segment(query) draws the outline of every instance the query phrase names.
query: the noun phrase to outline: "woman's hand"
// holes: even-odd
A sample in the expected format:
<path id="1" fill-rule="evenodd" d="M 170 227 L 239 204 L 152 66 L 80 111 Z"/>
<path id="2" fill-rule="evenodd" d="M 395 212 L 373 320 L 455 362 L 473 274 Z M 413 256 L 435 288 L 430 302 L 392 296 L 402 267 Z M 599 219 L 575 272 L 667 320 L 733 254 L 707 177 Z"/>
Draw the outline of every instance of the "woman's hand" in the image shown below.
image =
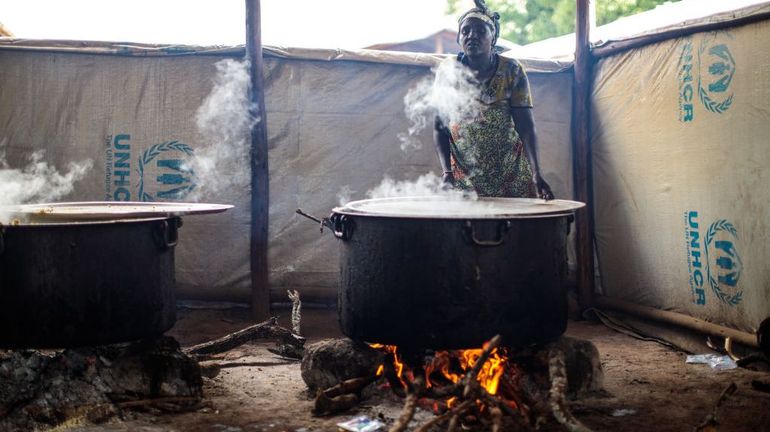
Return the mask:
<path id="1" fill-rule="evenodd" d="M 533 176 L 533 180 L 535 188 L 535 191 L 538 197 L 547 200 L 551 200 L 555 198 L 548 183 L 539 175 Z"/>

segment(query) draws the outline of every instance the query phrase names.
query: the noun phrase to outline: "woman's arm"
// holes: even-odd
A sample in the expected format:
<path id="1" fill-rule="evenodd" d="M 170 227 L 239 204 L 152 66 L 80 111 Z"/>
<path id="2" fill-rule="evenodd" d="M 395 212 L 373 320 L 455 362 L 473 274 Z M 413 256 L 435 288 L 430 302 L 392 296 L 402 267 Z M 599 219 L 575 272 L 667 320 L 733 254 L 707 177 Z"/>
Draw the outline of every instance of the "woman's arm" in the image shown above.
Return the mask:
<path id="1" fill-rule="evenodd" d="M 454 184 L 454 177 L 452 173 L 450 158 L 450 138 L 446 128 L 440 120 L 435 118 L 433 135 L 437 153 L 441 165 L 443 174 L 442 179 L 445 183 Z"/>
<path id="2" fill-rule="evenodd" d="M 511 113 L 514 121 L 515 127 L 523 143 L 525 154 L 530 162 L 536 193 L 538 197 L 548 200 L 555 198 L 550 187 L 541 175 L 538 158 L 537 149 L 537 136 L 532 108 L 526 107 L 516 107 L 511 109 Z"/>

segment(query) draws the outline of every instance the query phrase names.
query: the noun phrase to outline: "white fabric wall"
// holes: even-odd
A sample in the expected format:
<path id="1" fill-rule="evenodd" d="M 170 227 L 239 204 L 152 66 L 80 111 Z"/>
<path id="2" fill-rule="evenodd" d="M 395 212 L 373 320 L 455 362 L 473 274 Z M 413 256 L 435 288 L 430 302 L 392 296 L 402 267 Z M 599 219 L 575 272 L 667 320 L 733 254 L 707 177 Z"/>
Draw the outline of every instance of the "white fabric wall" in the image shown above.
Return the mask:
<path id="1" fill-rule="evenodd" d="M 593 84 L 592 107 L 592 138 L 596 236 L 604 294 L 638 304 L 679 312 L 750 332 L 770 313 L 770 250 L 768 246 L 770 214 L 770 64 L 770 20 L 754 24 L 667 41 L 618 54 L 597 62 Z"/>
<path id="2" fill-rule="evenodd" d="M 298 289 L 306 300 L 335 301 L 338 277 L 337 242 L 329 233 L 320 234 L 316 225 L 294 213 L 297 208 L 323 218 L 339 203 L 338 194 L 346 188 L 351 199 L 364 198 L 366 191 L 380 183 L 386 175 L 397 180 L 415 179 L 425 173 L 439 170 L 429 129 L 420 134 L 421 148 L 407 152 L 401 150 L 398 136 L 410 127 L 404 115 L 403 97 L 412 86 L 429 76 L 434 57 L 344 53 L 343 60 L 327 61 L 340 55 L 307 52 L 305 58 L 293 57 L 289 51 L 278 51 L 280 57 L 266 58 L 265 82 L 269 141 L 270 195 L 269 259 L 271 288 L 274 300 L 283 300 L 287 289 Z M 65 200 L 112 200 L 117 195 L 139 201 L 139 182 L 150 195 L 164 188 L 152 180 L 164 172 L 155 165 L 159 159 L 182 157 L 186 147 L 169 143 L 183 143 L 194 153 L 216 143 L 207 143 L 195 127 L 195 113 L 211 90 L 217 62 L 232 55 L 165 56 L 158 50 L 132 56 L 96 55 L 58 42 L 56 50 L 66 49 L 77 53 L 50 52 L 37 45 L 33 50 L 0 49 L 0 143 L 5 143 L 6 157 L 11 167 L 21 167 L 32 150 L 46 149 L 46 160 L 63 169 L 68 162 L 93 159 L 94 167 Z M 250 295 L 249 254 L 250 192 L 246 181 L 209 201 L 234 204 L 236 208 L 223 214 L 185 217 L 177 250 L 177 278 L 179 297 L 215 300 L 248 301 Z M 559 73 L 531 73 L 531 78 L 540 143 L 542 169 L 558 197 L 572 198 L 572 165 L 570 132 L 571 70 Z M 99 46 L 99 52 L 123 52 L 121 47 Z M 118 151 L 129 155 L 119 161 L 131 167 L 116 167 Z M 542 70 L 542 63 L 531 63 L 532 70 Z"/>

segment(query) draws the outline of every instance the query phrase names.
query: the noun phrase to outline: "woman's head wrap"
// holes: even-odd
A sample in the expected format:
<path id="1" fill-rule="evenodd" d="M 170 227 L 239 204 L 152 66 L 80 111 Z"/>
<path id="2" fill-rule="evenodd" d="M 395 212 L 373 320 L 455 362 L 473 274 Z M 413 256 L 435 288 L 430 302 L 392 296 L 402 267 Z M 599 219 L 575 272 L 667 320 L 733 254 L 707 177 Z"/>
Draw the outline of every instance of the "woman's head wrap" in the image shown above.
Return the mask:
<path id="1" fill-rule="evenodd" d="M 461 26 L 463 21 L 468 18 L 476 18 L 484 22 L 492 27 L 494 31 L 494 34 L 492 44 L 494 46 L 499 36 L 500 28 L 499 20 L 500 16 L 497 12 L 493 12 L 489 10 L 485 3 L 485 0 L 474 0 L 476 7 L 473 8 L 461 15 L 458 21 L 458 26 Z M 458 30 L 458 42 L 460 34 Z"/>

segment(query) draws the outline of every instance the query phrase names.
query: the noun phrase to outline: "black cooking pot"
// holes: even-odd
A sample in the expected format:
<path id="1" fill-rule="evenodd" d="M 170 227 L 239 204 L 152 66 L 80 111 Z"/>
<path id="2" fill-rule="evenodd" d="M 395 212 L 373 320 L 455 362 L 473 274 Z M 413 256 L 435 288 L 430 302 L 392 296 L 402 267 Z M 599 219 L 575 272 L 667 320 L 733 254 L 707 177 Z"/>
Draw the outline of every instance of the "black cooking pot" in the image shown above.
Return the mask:
<path id="1" fill-rule="evenodd" d="M 408 349 L 448 349 L 477 348 L 496 334 L 501 334 L 505 345 L 515 347 L 552 341 L 565 332 L 567 320 L 566 276 L 567 270 L 567 237 L 574 210 L 584 205 L 575 201 L 491 198 L 460 202 L 439 198 L 389 198 L 359 201 L 334 209 L 329 224 L 341 242 L 339 316 L 342 332 L 353 339 L 395 345 Z"/>
<path id="2" fill-rule="evenodd" d="M 7 226 L 2 229 L 2 250 L 0 254 L 0 346 L 8 348 L 36 347 L 51 348 L 106 344 L 157 336 L 173 326 L 175 319 L 174 247 L 180 218 L 153 218 L 149 219 Z"/>
<path id="3" fill-rule="evenodd" d="M 220 212 L 233 206 L 211 204 L 103 202 L 28 205 L 13 208 L 10 212 L 12 218 L 19 218 L 10 224 L 0 225 L 0 348 L 60 348 L 115 343 L 159 336 L 175 324 L 175 291 L 174 252 L 181 220 L 177 215 Z"/>

